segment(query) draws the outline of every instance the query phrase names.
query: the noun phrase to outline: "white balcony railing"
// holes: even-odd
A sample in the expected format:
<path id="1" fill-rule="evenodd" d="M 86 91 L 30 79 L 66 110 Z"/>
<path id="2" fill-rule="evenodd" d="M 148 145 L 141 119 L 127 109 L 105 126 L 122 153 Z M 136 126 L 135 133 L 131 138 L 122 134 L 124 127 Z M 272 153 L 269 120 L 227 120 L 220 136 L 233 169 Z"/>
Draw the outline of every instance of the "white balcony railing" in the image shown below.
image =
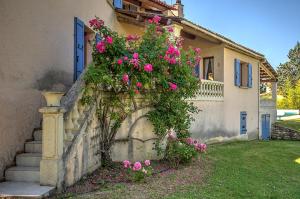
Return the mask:
<path id="1" fill-rule="evenodd" d="M 201 80 L 200 88 L 198 92 L 196 97 L 190 100 L 200 100 L 217 101 L 223 101 L 224 99 L 224 83 L 222 82 L 207 80 Z"/>

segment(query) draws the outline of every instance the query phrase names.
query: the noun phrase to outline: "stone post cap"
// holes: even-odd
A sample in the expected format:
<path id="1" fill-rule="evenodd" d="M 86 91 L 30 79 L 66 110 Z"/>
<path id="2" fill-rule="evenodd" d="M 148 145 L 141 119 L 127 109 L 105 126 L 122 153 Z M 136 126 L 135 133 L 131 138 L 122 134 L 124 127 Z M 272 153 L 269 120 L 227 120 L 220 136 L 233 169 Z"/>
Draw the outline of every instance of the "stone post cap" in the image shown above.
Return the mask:
<path id="1" fill-rule="evenodd" d="M 39 111 L 40 113 L 47 114 L 56 114 L 65 113 L 66 111 L 67 110 L 63 107 L 42 107 L 44 108 L 40 108 Z"/>

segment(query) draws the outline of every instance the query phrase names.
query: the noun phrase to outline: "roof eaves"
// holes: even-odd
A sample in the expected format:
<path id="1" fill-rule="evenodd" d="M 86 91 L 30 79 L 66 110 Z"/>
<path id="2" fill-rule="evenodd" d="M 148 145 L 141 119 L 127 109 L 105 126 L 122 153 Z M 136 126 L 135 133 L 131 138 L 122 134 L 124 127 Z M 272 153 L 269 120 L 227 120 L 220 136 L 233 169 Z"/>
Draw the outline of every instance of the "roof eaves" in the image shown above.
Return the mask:
<path id="1" fill-rule="evenodd" d="M 170 5 L 165 2 L 158 0 L 149 0 L 152 1 L 154 3 L 159 4 L 159 5 L 169 9 L 172 10 L 176 10 L 176 8 L 171 5 Z"/>
<path id="2" fill-rule="evenodd" d="M 205 31 L 208 33 L 212 34 L 211 35 L 227 44 L 232 45 L 234 47 L 241 49 L 241 50 L 249 52 L 260 58 L 264 58 L 264 55 L 256 51 L 242 45 L 237 43 L 226 37 L 218 33 L 212 31 L 191 21 L 186 19 L 187 18 L 181 18 L 183 22 L 186 22 L 183 24 L 190 25 L 194 26 L 200 30 Z"/>

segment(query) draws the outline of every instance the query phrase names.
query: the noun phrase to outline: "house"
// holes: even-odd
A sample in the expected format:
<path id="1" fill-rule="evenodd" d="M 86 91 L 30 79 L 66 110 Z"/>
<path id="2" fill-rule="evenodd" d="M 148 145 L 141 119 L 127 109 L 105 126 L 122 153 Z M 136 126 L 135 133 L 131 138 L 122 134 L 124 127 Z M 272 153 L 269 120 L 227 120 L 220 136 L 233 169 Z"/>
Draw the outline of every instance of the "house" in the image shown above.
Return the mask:
<path id="1" fill-rule="evenodd" d="M 198 47 L 202 49 L 203 60 L 196 68 L 196 73 L 202 81 L 197 98 L 191 99 L 202 111 L 195 116 L 195 121 L 190 129 L 194 137 L 213 142 L 231 139 L 265 139 L 269 136 L 270 126 L 276 119 L 276 88 L 277 74 L 263 55 L 237 43 L 221 35 L 196 24 L 184 18 L 184 9 L 181 1 L 177 0 L 173 6 L 159 0 L 105 0 L 47 1 L 30 0 L 26 1 L 8 0 L 1 0 L 0 5 L 0 23 L 4 28 L 0 28 L 0 93 L 0 106 L 2 113 L 0 117 L 0 179 L 13 182 L 20 181 L 32 182 L 53 187 L 73 184 L 85 174 L 96 169 L 100 163 L 94 159 L 98 157 L 97 150 L 97 123 L 94 118 L 94 108 L 81 107 L 78 103 L 80 94 L 76 93 L 81 87 L 80 75 L 91 61 L 91 47 L 88 42 L 95 37 L 95 33 L 89 28 L 88 21 L 96 15 L 105 21 L 108 26 L 122 34 L 140 34 L 144 31 L 145 20 L 159 14 L 165 26 L 174 26 L 175 34 L 184 38 L 184 48 L 193 47 Z M 144 142 L 139 143 L 134 139 L 116 144 L 112 152 L 114 160 L 122 160 L 127 157 L 136 158 L 143 158 L 152 147 L 152 142 L 147 144 L 145 140 L 150 139 L 148 135 L 138 135 L 139 132 L 149 132 L 150 138 L 155 137 L 151 133 L 151 126 L 145 119 L 137 121 L 143 124 L 141 128 L 133 122 L 124 124 L 117 136 L 121 141 L 122 137 L 131 137 L 136 134 Z M 46 106 L 41 91 L 62 91 L 67 93 L 63 101 L 63 109 L 40 109 Z M 259 88 L 260 82 L 271 82 L 273 90 L 273 101 L 260 101 Z M 12 184 L 6 183 L 0 183 L 0 194 L 8 188 Z M 137 151 L 143 147 L 143 154 L 129 155 L 129 151 Z M 129 136 L 128 125 L 137 126 Z M 131 117 L 137 117 L 146 113 L 142 111 Z M 42 114 L 44 119 L 41 125 Z"/>

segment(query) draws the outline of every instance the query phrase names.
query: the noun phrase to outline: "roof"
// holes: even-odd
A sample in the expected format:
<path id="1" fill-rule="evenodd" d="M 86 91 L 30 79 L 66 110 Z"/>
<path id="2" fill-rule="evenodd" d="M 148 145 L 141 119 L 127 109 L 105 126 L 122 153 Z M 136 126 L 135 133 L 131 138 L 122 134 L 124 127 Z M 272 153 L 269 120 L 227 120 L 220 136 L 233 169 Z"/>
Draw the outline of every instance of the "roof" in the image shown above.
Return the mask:
<path id="1" fill-rule="evenodd" d="M 163 1 L 157 0 L 149 0 L 152 1 L 154 3 L 156 3 L 162 6 L 171 10 L 176 10 L 176 8 L 175 8 L 171 5 L 170 5 Z"/>
<path id="2" fill-rule="evenodd" d="M 217 39 L 234 48 L 242 51 L 253 56 L 254 56 L 262 62 L 264 67 L 270 71 L 270 75 L 274 77 L 270 78 L 274 81 L 277 81 L 277 73 L 267 60 L 264 55 L 254 50 L 237 43 L 230 39 L 222 35 L 212 31 L 204 27 L 194 23 L 191 21 L 187 19 L 182 17 L 172 16 L 159 15 L 162 19 L 163 23 L 168 24 L 170 20 L 174 22 L 188 26 L 204 33 Z M 151 18 L 155 15 L 157 15 L 158 14 L 147 13 L 134 11 L 130 11 L 119 9 L 115 10 L 119 13 L 124 14 L 128 16 L 134 17 L 136 20 L 138 16 L 139 16 L 147 18 Z M 157 0 L 152 0 L 155 1 L 159 1 Z M 141 22 L 143 21 L 142 19 Z"/>

